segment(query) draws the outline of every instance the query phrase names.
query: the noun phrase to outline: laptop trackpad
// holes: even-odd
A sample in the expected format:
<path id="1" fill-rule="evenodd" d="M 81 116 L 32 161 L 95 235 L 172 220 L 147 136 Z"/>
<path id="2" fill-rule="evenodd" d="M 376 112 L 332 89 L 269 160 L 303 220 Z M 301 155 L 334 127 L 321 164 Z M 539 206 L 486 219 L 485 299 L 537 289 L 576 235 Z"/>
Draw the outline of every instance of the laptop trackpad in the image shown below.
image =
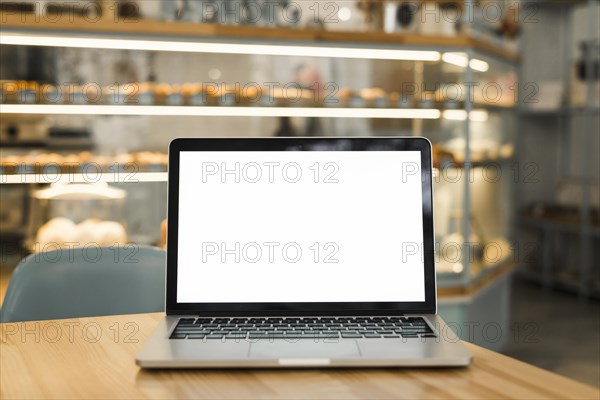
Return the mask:
<path id="1" fill-rule="evenodd" d="M 345 340 L 337 342 L 328 342 L 309 340 L 299 340 L 295 342 L 279 341 L 268 341 L 264 340 L 251 344 L 250 354 L 250 358 L 256 358 L 283 359 L 287 358 L 292 359 L 308 359 L 331 358 L 356 358 L 360 357 L 360 353 L 356 341 L 352 340 Z"/>

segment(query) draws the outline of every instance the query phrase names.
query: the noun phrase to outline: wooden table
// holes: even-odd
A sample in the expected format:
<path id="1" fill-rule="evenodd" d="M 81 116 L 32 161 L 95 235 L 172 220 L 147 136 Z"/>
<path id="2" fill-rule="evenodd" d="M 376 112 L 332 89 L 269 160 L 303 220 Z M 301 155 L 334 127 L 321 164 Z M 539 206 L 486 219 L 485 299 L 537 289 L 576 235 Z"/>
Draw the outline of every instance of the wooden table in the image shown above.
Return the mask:
<path id="1" fill-rule="evenodd" d="M 274 370 L 211 370 L 145 371 L 136 366 L 134 361 L 135 353 L 160 319 L 162 314 L 142 314 L 63 320 L 0 324 L 0 398 L 5 399 L 28 398 L 104 398 L 137 398 L 164 399 L 168 398 L 253 399 L 283 398 L 292 399 L 325 399 L 452 398 L 463 399 L 506 398 L 525 399 L 530 398 L 599 399 L 600 392 L 594 388 L 470 344 L 474 357 L 472 366 L 460 369 L 344 369 Z"/>

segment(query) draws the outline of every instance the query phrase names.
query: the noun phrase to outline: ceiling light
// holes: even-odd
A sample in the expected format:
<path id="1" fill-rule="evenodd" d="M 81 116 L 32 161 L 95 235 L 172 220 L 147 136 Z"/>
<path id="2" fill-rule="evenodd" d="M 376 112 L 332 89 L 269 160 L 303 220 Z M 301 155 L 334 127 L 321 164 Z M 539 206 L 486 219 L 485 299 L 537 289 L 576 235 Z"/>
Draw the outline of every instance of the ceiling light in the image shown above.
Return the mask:
<path id="1" fill-rule="evenodd" d="M 489 65 L 487 62 L 477 59 L 471 59 L 469 63 L 470 66 L 473 70 L 481 72 L 487 72 L 489 69 Z"/>

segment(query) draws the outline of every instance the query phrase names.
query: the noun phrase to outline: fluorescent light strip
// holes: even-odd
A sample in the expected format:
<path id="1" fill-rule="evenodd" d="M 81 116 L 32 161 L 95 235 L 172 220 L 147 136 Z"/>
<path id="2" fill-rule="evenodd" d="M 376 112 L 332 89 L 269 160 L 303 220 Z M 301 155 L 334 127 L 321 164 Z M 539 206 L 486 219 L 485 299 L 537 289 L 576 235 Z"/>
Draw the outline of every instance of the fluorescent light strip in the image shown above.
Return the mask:
<path id="1" fill-rule="evenodd" d="M 489 69 L 489 64 L 482 60 L 477 59 L 473 59 L 469 60 L 466 53 L 454 52 L 444 53 L 441 57 L 442 61 L 446 62 L 446 63 L 458 66 L 458 67 L 465 68 L 469 65 L 473 70 L 481 72 L 487 72 Z"/>
<path id="2" fill-rule="evenodd" d="M 486 122 L 488 119 L 488 112 L 484 110 L 474 110 L 470 112 L 469 117 L 471 121 L 478 122 Z"/>
<path id="3" fill-rule="evenodd" d="M 444 119 L 453 120 L 463 121 L 466 120 L 467 114 L 468 113 L 464 110 L 447 110 L 443 111 L 442 116 Z"/>
<path id="4" fill-rule="evenodd" d="M 114 173 L 104 173 L 100 175 L 92 174 L 67 173 L 61 174 L 24 174 L 0 175 L 0 184 L 23 184 L 46 183 L 96 183 L 100 182 L 111 183 L 130 183 L 153 182 L 167 182 L 168 173 L 164 172 L 142 172 L 130 174 L 125 172 L 121 173 Z"/>
<path id="5" fill-rule="evenodd" d="M 468 60 L 465 53 L 444 53 L 441 57 L 442 61 L 457 66 L 464 68 L 468 65 Z"/>
<path id="6" fill-rule="evenodd" d="M 470 60 L 469 64 L 472 69 L 476 71 L 483 72 L 487 72 L 489 69 L 489 64 L 486 62 L 482 60 L 476 59 L 475 58 Z"/>
<path id="7" fill-rule="evenodd" d="M 444 119 L 461 121 L 465 121 L 467 117 L 467 110 L 446 110 L 441 114 Z M 474 122 L 486 122 L 488 119 L 488 112 L 485 110 L 472 110 L 469 115 L 469 119 Z"/>
<path id="8" fill-rule="evenodd" d="M 317 107 L 239 107 L 209 106 L 146 106 L 124 105 L 73 105 L 51 104 L 1 104 L 0 109 L 1 114 L 49 114 L 72 115 L 123 115 L 182 116 L 214 116 L 237 117 L 321 117 L 344 118 L 376 118 L 399 119 L 438 119 L 442 115 L 438 109 L 406 109 L 384 108 L 339 108 Z"/>
<path id="9" fill-rule="evenodd" d="M 0 45 L 42 46 L 79 48 L 108 49 L 177 52 L 265 55 L 280 56 L 294 56 L 340 58 L 349 58 L 422 61 L 437 61 L 441 58 L 438 51 L 355 48 L 316 46 L 300 46 L 222 43 L 140 40 L 104 38 L 94 38 L 59 36 L 25 35 L 0 33 Z"/>

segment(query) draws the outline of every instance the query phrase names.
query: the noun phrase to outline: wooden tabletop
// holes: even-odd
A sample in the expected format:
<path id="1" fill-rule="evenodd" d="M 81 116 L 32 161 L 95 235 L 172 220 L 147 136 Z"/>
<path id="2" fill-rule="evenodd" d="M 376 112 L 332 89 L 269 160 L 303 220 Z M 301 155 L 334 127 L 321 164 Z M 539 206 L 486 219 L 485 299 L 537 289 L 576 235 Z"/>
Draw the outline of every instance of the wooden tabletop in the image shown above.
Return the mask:
<path id="1" fill-rule="evenodd" d="M 445 398 L 468 399 L 503 398 L 526 399 L 531 398 L 600 399 L 600 391 L 594 388 L 476 346 L 468 344 L 474 355 L 474 362 L 470 367 L 457 369 L 324 369 L 290 370 L 214 370 L 144 371 L 135 365 L 135 354 L 163 314 L 142 314 L 63 320 L 0 324 L 0 399 L 35 398 L 105 398 L 144 398 L 155 399 L 178 398 L 241 399 L 338 399 Z"/>

